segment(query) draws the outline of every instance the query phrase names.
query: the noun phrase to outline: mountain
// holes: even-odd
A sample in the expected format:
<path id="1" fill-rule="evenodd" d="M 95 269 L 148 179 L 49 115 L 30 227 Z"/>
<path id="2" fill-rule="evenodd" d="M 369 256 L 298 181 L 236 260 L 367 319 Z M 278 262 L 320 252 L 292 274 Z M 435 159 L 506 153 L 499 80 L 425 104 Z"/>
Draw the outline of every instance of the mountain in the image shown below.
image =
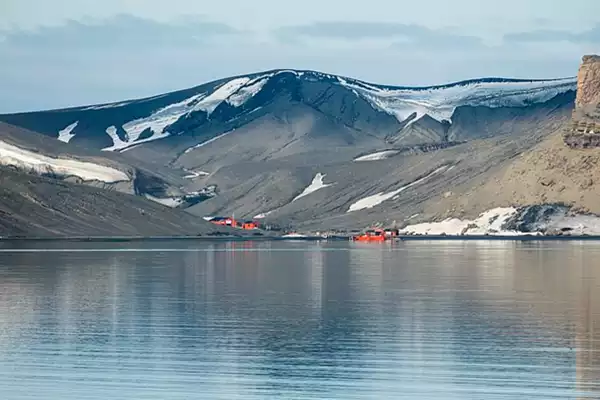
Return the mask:
<path id="1" fill-rule="evenodd" d="M 532 148 L 570 119 L 576 94 L 576 78 L 529 80 L 486 78 L 428 87 L 405 87 L 380 85 L 313 71 L 275 70 L 224 79 L 188 89 L 142 99 L 59 110 L 0 115 L 1 121 L 46 135 L 56 142 L 105 154 L 152 176 L 159 175 L 161 187 L 171 188 L 151 195 L 145 188 L 139 194 L 201 216 L 233 213 L 246 218 L 254 217 L 302 228 L 360 228 L 373 222 L 388 223 L 405 221 L 417 214 L 423 215 L 425 203 L 438 200 L 458 186 L 485 179 L 523 152 Z"/>

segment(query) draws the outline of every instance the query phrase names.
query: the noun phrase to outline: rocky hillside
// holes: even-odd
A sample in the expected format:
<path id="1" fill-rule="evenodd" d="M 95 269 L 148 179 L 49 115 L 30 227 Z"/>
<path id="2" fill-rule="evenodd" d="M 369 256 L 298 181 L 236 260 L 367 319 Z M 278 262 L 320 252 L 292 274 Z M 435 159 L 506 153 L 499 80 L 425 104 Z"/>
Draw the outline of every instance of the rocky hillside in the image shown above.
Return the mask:
<path id="1" fill-rule="evenodd" d="M 445 196 L 429 201 L 424 209 L 423 220 L 439 221 L 449 217 L 472 218 L 485 211 L 499 207 L 519 207 L 531 205 L 560 204 L 567 206 L 572 215 L 585 214 L 600 215 L 600 142 L 600 118 L 598 118 L 598 106 L 600 102 L 600 56 L 585 56 L 578 75 L 578 88 L 576 105 L 571 118 L 535 147 L 519 155 L 507 166 L 488 176 L 477 179 L 459 186 Z M 573 126 L 579 127 L 573 131 Z"/>
<path id="2" fill-rule="evenodd" d="M 204 235 L 229 231 L 225 229 L 218 229 L 201 218 L 158 204 L 164 197 L 153 197 L 154 201 L 143 198 L 151 195 L 160 196 L 177 188 L 172 185 L 177 181 L 177 173 L 162 169 L 152 170 L 140 162 L 131 162 L 118 155 L 108 154 L 61 142 L 18 127 L 0 123 L 0 236 L 105 236 L 116 235 L 135 236 L 164 235 Z"/>
<path id="3" fill-rule="evenodd" d="M 198 217 L 194 217 L 182 211 L 174 210 L 143 198 L 114 191 L 54 179 L 36 174 L 23 173 L 7 167 L 0 167 L 0 237 L 14 236 L 43 237 L 70 236 L 150 236 L 177 235 L 210 235 L 220 233 L 233 233 L 229 230 L 218 228 Z"/>
<path id="4" fill-rule="evenodd" d="M 404 87 L 379 85 L 312 71 L 276 70 L 224 79 L 193 88 L 143 99 L 53 111 L 0 115 L 2 121 L 42 133 L 63 147 L 78 146 L 131 166 L 142 185 L 132 185 L 135 193 L 200 216 L 234 214 L 243 218 L 258 218 L 284 225 L 311 228 L 360 228 L 375 222 L 404 221 L 415 215 L 424 215 L 424 205 L 444 199 L 459 186 L 483 181 L 560 128 L 571 117 L 576 91 L 576 79 L 532 80 L 486 78 L 428 87 Z"/>

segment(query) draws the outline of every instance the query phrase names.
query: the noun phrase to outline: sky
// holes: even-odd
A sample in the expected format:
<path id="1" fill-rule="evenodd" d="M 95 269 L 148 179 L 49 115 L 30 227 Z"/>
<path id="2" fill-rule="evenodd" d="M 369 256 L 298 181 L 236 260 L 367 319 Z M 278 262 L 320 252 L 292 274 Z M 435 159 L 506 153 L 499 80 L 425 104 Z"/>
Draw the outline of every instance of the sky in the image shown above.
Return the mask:
<path id="1" fill-rule="evenodd" d="M 350 2 L 338 0 L 306 0 L 286 3 L 276 0 L 229 0 L 223 1 L 175 0 L 0 0 L 0 113 L 67 107 L 143 97 L 197 85 L 228 76 L 279 68 L 309 69 L 352 77 L 376 83 L 400 85 L 430 85 L 481 77 L 549 78 L 575 76 L 583 54 L 600 53 L 600 2 L 596 0 L 412 0 L 375 0 Z"/>

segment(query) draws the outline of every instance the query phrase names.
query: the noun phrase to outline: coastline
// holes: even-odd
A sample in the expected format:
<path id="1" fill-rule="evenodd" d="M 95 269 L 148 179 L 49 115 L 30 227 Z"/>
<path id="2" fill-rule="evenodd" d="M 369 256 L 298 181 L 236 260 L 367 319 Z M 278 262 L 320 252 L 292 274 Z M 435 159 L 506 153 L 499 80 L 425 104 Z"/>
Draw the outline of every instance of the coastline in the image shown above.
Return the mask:
<path id="1" fill-rule="evenodd" d="M 27 237 L 0 237 L 0 243 L 19 242 L 32 242 L 39 241 L 48 242 L 52 241 L 57 242 L 88 242 L 113 243 L 148 241 L 181 240 L 186 241 L 217 241 L 221 242 L 268 241 L 351 241 L 351 236 L 339 235 L 326 237 L 309 235 L 289 237 L 281 236 L 212 236 L 204 235 L 201 236 L 78 236 Z M 600 241 L 600 235 L 530 235 L 525 234 L 521 235 L 401 235 L 393 239 L 382 243 L 387 243 L 407 241 L 491 241 L 547 241 L 551 240 L 558 241 L 578 241 L 582 240 L 593 241 Z"/>

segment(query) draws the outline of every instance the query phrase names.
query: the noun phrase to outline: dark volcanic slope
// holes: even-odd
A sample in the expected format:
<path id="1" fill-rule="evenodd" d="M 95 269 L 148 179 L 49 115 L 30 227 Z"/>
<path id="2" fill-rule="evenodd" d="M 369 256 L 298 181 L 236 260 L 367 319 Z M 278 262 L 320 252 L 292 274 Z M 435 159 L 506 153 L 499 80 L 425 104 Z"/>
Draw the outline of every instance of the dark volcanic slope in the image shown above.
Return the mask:
<path id="1" fill-rule="evenodd" d="M 218 228 L 202 219 L 178 210 L 173 210 L 140 197 L 78 184 L 63 182 L 35 175 L 31 175 L 0 167 L 0 236 L 93 236 L 116 235 L 203 235 L 226 230 Z"/>

